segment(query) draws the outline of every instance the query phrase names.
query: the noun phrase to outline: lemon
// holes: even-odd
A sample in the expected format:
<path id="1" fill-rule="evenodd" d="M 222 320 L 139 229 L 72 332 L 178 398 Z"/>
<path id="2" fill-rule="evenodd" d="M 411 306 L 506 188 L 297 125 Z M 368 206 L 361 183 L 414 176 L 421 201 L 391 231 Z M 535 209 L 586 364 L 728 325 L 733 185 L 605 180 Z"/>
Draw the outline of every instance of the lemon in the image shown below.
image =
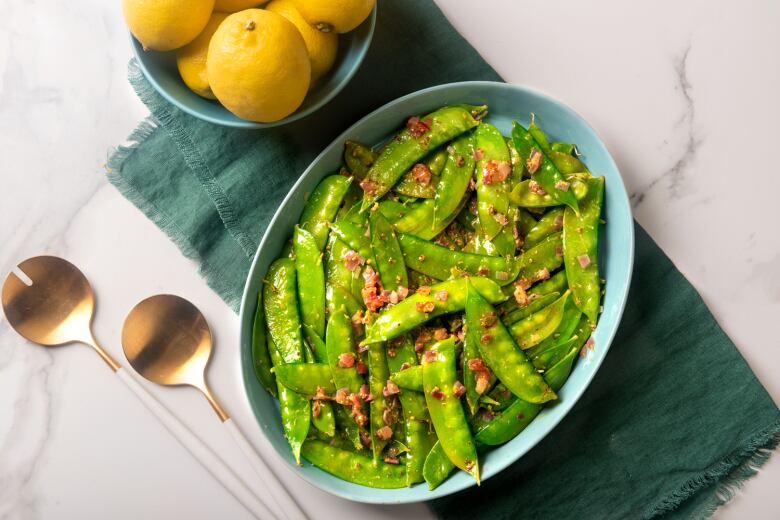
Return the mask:
<path id="1" fill-rule="evenodd" d="M 286 18 L 298 28 L 305 42 L 311 64 L 311 80 L 312 84 L 329 71 L 336 59 L 338 44 L 338 36 L 334 33 L 325 33 L 308 24 L 300 14 L 291 0 L 272 0 L 266 7 L 267 11 L 276 13 Z"/>
<path id="2" fill-rule="evenodd" d="M 263 4 L 269 0 L 216 0 L 215 3 L 214 10 L 221 12 L 231 13 L 254 7 Z"/>
<path id="3" fill-rule="evenodd" d="M 209 99 L 216 99 L 210 88 L 206 68 L 206 61 L 208 50 L 208 46 L 212 36 L 223 20 L 228 17 L 228 13 L 222 13 L 214 12 L 202 32 L 191 42 L 177 51 L 177 66 L 184 83 L 199 96 Z"/>
<path id="4" fill-rule="evenodd" d="M 207 73 L 211 88 L 216 97 L 226 108 L 239 117 L 258 122 L 272 122 L 283 118 L 295 111 L 302 103 L 310 83 L 311 67 L 304 40 L 297 28 L 281 15 L 260 9 L 249 9 L 229 15 L 220 25 L 210 41 L 207 59 Z"/>
<path id="5" fill-rule="evenodd" d="M 351 31 L 359 25 L 368 17 L 375 5 L 375 0 L 294 0 L 296 7 L 307 22 L 321 31 L 343 33 Z"/>
<path id="6" fill-rule="evenodd" d="M 126 21 L 132 33 L 141 43 L 145 50 L 169 51 L 184 46 L 196 38 L 206 25 L 213 10 L 215 0 L 123 0 L 123 10 Z"/>

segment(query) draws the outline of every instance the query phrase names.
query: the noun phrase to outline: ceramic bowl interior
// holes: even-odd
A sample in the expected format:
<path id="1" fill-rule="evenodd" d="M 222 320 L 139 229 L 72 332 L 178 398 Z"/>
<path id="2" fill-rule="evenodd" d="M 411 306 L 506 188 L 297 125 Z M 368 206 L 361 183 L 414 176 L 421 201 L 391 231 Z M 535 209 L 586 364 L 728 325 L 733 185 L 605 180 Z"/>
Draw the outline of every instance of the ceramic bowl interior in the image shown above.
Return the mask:
<path id="1" fill-rule="evenodd" d="M 281 427 L 276 400 L 265 391 L 255 379 L 251 356 L 251 335 L 258 294 L 268 266 L 279 254 L 284 243 L 290 236 L 303 208 L 306 194 L 311 192 L 322 178 L 337 171 L 341 162 L 344 141 L 348 138 L 373 145 L 386 139 L 401 127 L 409 115 L 427 113 L 443 105 L 456 103 L 487 104 L 489 109 L 488 121 L 496 125 L 505 135 L 509 135 L 512 121 L 516 119 L 527 126 L 532 112 L 551 140 L 576 143 L 585 163 L 593 173 L 606 176 L 605 211 L 604 218 L 608 224 L 601 229 L 602 245 L 600 255 L 601 274 L 607 281 L 602 314 L 594 334 L 595 348 L 584 358 L 578 358 L 570 378 L 559 393 L 559 402 L 545 408 L 533 422 L 513 440 L 486 453 L 481 459 L 483 480 L 492 477 L 511 464 L 522 464 L 522 456 L 552 430 L 574 405 L 585 390 L 603 361 L 618 327 L 626 300 L 632 271 L 634 243 L 632 214 L 625 188 L 616 164 L 595 131 L 572 109 L 544 94 L 524 87 L 492 82 L 464 82 L 438 86 L 417 92 L 395 100 L 362 119 L 334 140 L 313 162 L 302 175 L 277 211 L 259 247 L 248 277 L 242 301 L 240 343 L 242 372 L 247 398 L 263 431 L 282 458 L 291 466 L 295 465 Z M 300 476 L 317 487 L 344 498 L 369 503 L 404 503 L 422 501 L 444 496 L 474 485 L 473 479 L 463 472 L 457 472 L 432 492 L 424 483 L 408 488 L 392 490 L 373 489 L 345 482 L 304 462 L 295 470 Z"/>
<path id="2" fill-rule="evenodd" d="M 339 46 L 337 59 L 333 67 L 312 89 L 296 112 L 287 117 L 273 123 L 260 123 L 244 120 L 234 115 L 216 101 L 205 99 L 192 92 L 181 79 L 176 64 L 176 51 L 164 52 L 144 51 L 139 41 L 130 35 L 133 52 L 146 78 L 163 97 L 183 111 L 201 119 L 220 125 L 251 129 L 268 128 L 293 122 L 309 115 L 324 105 L 343 89 L 359 68 L 370 46 L 376 22 L 376 7 L 367 19 L 358 27 L 351 32 L 339 35 Z"/>

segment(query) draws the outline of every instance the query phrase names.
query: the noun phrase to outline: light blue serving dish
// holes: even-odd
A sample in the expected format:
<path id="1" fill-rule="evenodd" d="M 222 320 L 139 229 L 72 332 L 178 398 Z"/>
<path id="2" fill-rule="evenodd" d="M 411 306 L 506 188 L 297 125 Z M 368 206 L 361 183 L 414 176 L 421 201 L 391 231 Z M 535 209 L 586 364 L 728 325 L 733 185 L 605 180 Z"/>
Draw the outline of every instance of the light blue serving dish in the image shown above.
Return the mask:
<path id="1" fill-rule="evenodd" d="M 606 188 L 604 218 L 608 224 L 601 229 L 600 269 L 607 281 L 602 314 L 593 336 L 596 347 L 584 358 L 579 358 L 569 379 L 559 393 L 559 401 L 543 410 L 522 433 L 506 444 L 492 449 L 481 457 L 482 480 L 490 478 L 511 464 L 523 464 L 521 457 L 546 436 L 571 409 L 586 389 L 605 357 L 618 327 L 628 294 L 633 263 L 634 245 L 633 220 L 627 194 L 617 166 L 595 131 L 572 109 L 544 94 L 525 87 L 494 82 L 463 82 L 437 86 L 410 94 L 385 105 L 359 121 L 332 142 L 308 167 L 278 209 L 259 246 L 245 286 L 240 313 L 240 343 L 243 380 L 250 405 L 263 431 L 282 458 L 294 468 L 295 463 L 283 434 L 276 400 L 265 391 L 255 378 L 251 353 L 252 326 L 262 280 L 270 263 L 277 257 L 299 218 L 306 197 L 323 177 L 337 172 L 341 163 L 344 140 L 350 139 L 373 145 L 384 141 L 397 131 L 410 115 L 425 114 L 445 104 L 465 103 L 490 106 L 487 121 L 495 125 L 506 135 L 510 134 L 512 121 L 516 119 L 527 126 L 532 112 L 551 140 L 576 143 L 585 163 L 594 174 L 606 176 Z M 455 473 L 435 490 L 429 491 L 425 483 L 402 489 L 389 490 L 368 488 L 343 481 L 305 462 L 294 470 L 308 482 L 335 495 L 359 502 L 388 504 L 416 502 L 442 497 L 475 485 L 474 480 L 464 472 Z"/>
<path id="2" fill-rule="evenodd" d="M 339 35 L 338 54 L 332 69 L 314 85 L 297 111 L 285 118 L 271 123 L 260 123 L 241 119 L 230 112 L 216 101 L 205 99 L 192 92 L 185 84 L 179 74 L 176 63 L 176 51 L 164 52 L 144 51 L 140 42 L 130 34 L 132 49 L 142 71 L 149 82 L 164 98 L 185 112 L 208 122 L 225 126 L 248 129 L 256 129 L 269 128 L 293 122 L 305 117 L 325 105 L 344 88 L 358 70 L 370 46 L 376 24 L 377 8 L 376 6 L 369 17 L 359 26 L 351 32 Z"/>

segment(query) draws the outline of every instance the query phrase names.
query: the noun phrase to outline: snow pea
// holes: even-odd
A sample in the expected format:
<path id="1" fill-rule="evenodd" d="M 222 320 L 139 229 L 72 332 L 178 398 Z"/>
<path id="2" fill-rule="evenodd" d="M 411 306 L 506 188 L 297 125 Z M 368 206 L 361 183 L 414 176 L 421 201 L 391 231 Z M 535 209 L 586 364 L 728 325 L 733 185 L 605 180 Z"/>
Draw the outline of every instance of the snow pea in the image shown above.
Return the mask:
<path id="1" fill-rule="evenodd" d="M 561 204 L 549 193 L 541 194 L 531 190 L 530 180 L 525 180 L 513 186 L 512 190 L 509 194 L 510 203 L 523 208 L 543 208 L 557 206 Z M 587 192 L 587 184 L 578 178 L 572 177 L 568 177 L 566 182 L 570 182 L 570 190 L 578 201 L 586 196 Z"/>
<path id="2" fill-rule="evenodd" d="M 292 260 L 285 258 L 280 258 L 273 262 L 269 268 L 266 277 L 266 282 L 263 289 L 263 297 L 265 304 L 265 316 L 269 333 L 284 363 L 303 362 L 303 344 L 301 330 L 301 322 L 298 309 L 295 266 Z"/>
<path id="3" fill-rule="evenodd" d="M 584 341 L 580 343 L 578 338 L 573 338 L 570 341 L 572 345 L 567 354 L 558 362 L 546 371 L 545 378 L 549 381 L 550 385 L 557 388 L 561 388 L 570 375 L 574 362 L 578 356 L 581 345 Z"/>
<path id="4" fill-rule="evenodd" d="M 473 476 L 479 484 L 480 478 L 476 449 L 459 396 L 455 394 L 455 385 L 457 378 L 456 367 L 455 344 L 454 337 L 435 344 L 423 357 L 423 380 L 426 400 L 433 425 L 441 445 L 448 458 L 458 467 Z"/>
<path id="5" fill-rule="evenodd" d="M 369 217 L 371 239 L 370 243 L 384 290 L 394 291 L 401 287 L 408 287 L 408 279 L 406 267 L 397 236 L 395 231 L 388 221 L 379 211 L 371 213 Z"/>
<path id="6" fill-rule="evenodd" d="M 326 332 L 326 348 L 329 364 L 336 389 L 346 388 L 353 393 L 358 393 L 365 380 L 358 372 L 356 367 L 357 363 L 350 367 L 340 366 L 339 359 L 341 355 L 353 356 L 353 360 L 358 359 L 354 341 L 351 321 L 343 312 L 337 310 L 330 318 Z"/>
<path id="7" fill-rule="evenodd" d="M 555 393 L 536 370 L 524 352 L 516 345 L 508 331 L 497 317 L 495 309 L 476 290 L 469 290 L 466 308 L 466 316 L 467 332 L 477 344 L 481 356 L 495 375 L 511 392 L 520 398 L 533 403 L 539 404 L 556 399 Z"/>
<path id="8" fill-rule="evenodd" d="M 477 345 L 471 336 L 467 333 L 463 340 L 462 369 L 464 382 L 463 383 L 466 389 L 466 400 L 468 407 L 470 417 L 475 414 L 479 406 L 479 398 L 486 388 L 481 388 L 482 392 L 477 391 L 477 377 L 479 373 L 471 369 L 469 365 L 469 361 L 479 359 L 484 364 L 481 359 Z M 493 377 L 491 372 L 490 378 Z"/>
<path id="9" fill-rule="evenodd" d="M 369 170 L 361 185 L 364 189 L 363 210 L 367 210 L 396 184 L 404 173 L 432 150 L 463 133 L 479 125 L 479 117 L 484 113 L 487 107 L 481 107 L 460 105 L 441 108 L 421 118 L 410 118 L 405 129 L 395 136 L 383 149 Z"/>
<path id="10" fill-rule="evenodd" d="M 271 370 L 272 364 L 268 348 L 267 333 L 262 298 L 262 293 L 259 293 L 257 308 L 253 324 L 252 345 L 252 356 L 255 375 L 258 380 L 267 391 L 276 397 L 276 388 L 275 377 Z"/>
<path id="11" fill-rule="evenodd" d="M 338 303 L 338 305 L 349 317 L 353 316 L 356 312 L 365 310 L 362 304 L 355 298 L 350 291 L 339 285 L 332 286 L 327 286 L 326 290 L 331 292 L 331 296 L 330 300 Z M 335 303 L 332 306 L 329 304 L 327 311 L 330 316 L 336 308 Z M 328 293 L 326 292 L 326 298 Z"/>
<path id="12" fill-rule="evenodd" d="M 475 150 L 478 159 L 476 165 L 477 208 L 479 219 L 479 231 L 489 240 L 494 238 L 506 224 L 508 217 L 509 204 L 508 193 L 510 189 L 508 175 L 511 170 L 510 154 L 503 137 L 495 126 L 487 123 L 481 123 L 474 132 Z"/>
<path id="13" fill-rule="evenodd" d="M 475 440 L 481 444 L 492 446 L 502 444 L 512 439 L 520 433 L 538 414 L 543 409 L 541 405 L 528 402 L 518 398 L 499 414 L 495 415 L 492 420 L 488 423 L 475 434 Z"/>
<path id="14" fill-rule="evenodd" d="M 411 235 L 399 233 L 398 237 L 406 267 L 440 280 L 467 275 L 488 277 L 500 285 L 510 284 L 517 276 L 519 267 L 517 263 L 506 258 L 454 251 L 436 244 Z"/>
<path id="15" fill-rule="evenodd" d="M 471 277 L 445 281 L 435 285 L 431 286 L 429 294 L 423 294 L 419 291 L 393 306 L 381 312 L 372 324 L 366 326 L 366 337 L 363 343 L 368 344 L 393 339 L 436 317 L 454 312 L 462 311 L 465 306 L 469 282 L 485 298 L 492 303 L 498 303 L 506 299 L 498 285 L 490 279 L 479 277 Z"/>
<path id="16" fill-rule="evenodd" d="M 312 413 L 311 422 L 317 430 L 321 431 L 328 437 L 332 438 L 335 434 L 335 415 L 332 403 L 325 401 L 320 401 L 319 404 L 311 404 Z M 308 326 L 304 325 L 306 338 L 304 342 L 304 356 L 306 359 L 306 363 L 320 363 L 325 365 L 330 373 L 330 369 L 327 363 L 327 354 L 325 342 Z M 302 366 L 299 364 L 285 366 Z M 290 386 L 285 383 L 285 386 Z"/>
<path id="17" fill-rule="evenodd" d="M 416 365 L 396 372 L 391 375 L 390 379 L 397 384 L 400 388 L 419 392 L 423 392 L 422 373 L 422 366 Z"/>
<path id="18" fill-rule="evenodd" d="M 402 218 L 411 210 L 410 206 L 391 199 L 386 199 L 378 202 L 378 211 L 384 215 L 389 221 L 394 222 Z"/>
<path id="19" fill-rule="evenodd" d="M 355 299 L 359 302 L 359 292 L 355 295 L 353 288 L 356 284 L 355 280 L 359 280 L 359 276 L 346 267 L 343 259 L 345 254 L 350 250 L 348 246 L 334 234 L 329 235 L 325 261 L 326 287 L 326 303 L 329 312 L 344 307 L 348 307 L 349 303 L 344 298 L 344 293 L 335 289 L 337 287 L 341 287 Z"/>
<path id="20" fill-rule="evenodd" d="M 362 226 L 346 219 L 341 220 L 333 223 L 330 227 L 332 232 L 351 249 L 357 252 L 365 261 L 368 265 L 374 265 L 375 261 L 367 231 L 367 227 Z"/>
<path id="21" fill-rule="evenodd" d="M 296 462 L 300 464 L 301 447 L 308 434 L 311 418 L 311 405 L 307 398 L 285 387 L 277 377 L 277 392 L 280 408 L 282 426 Z M 286 362 L 271 338 L 269 338 L 269 352 L 275 368 L 281 366 Z"/>
<path id="22" fill-rule="evenodd" d="M 564 216 L 563 247 L 565 267 L 574 302 L 591 321 L 591 325 L 595 326 L 599 311 L 601 291 L 598 269 L 598 232 L 604 192 L 604 177 L 594 177 L 588 181 L 588 195 L 582 202 L 580 215 L 572 211 L 565 211 Z"/>
<path id="23" fill-rule="evenodd" d="M 322 388 L 328 395 L 333 395 L 336 391 L 335 379 L 334 372 L 348 370 L 344 368 L 337 368 L 332 370 L 329 364 L 311 362 L 313 363 L 297 363 L 285 364 L 274 367 L 274 372 L 278 380 L 286 387 L 300 394 L 310 397 L 314 396 L 317 392 L 318 388 Z"/>
<path id="24" fill-rule="evenodd" d="M 559 142 L 555 142 L 551 144 L 551 149 L 558 152 L 570 155 L 574 155 L 576 147 L 574 144 Z"/>
<path id="25" fill-rule="evenodd" d="M 511 325 L 510 330 L 512 335 L 521 349 L 526 350 L 538 344 L 543 340 L 553 334 L 562 320 L 564 313 L 564 309 L 571 292 L 567 290 L 563 295 L 550 305 Z"/>
<path id="26" fill-rule="evenodd" d="M 319 250 L 323 250 L 326 244 L 329 230 L 328 226 L 334 219 L 352 183 L 352 179 L 341 175 L 330 175 L 322 180 L 309 196 L 300 218 L 299 225 L 314 236 Z"/>
<path id="27" fill-rule="evenodd" d="M 551 149 L 547 152 L 551 160 L 563 176 L 567 176 L 572 174 L 589 172 L 587 168 L 579 159 L 572 155 Z"/>
<path id="28" fill-rule="evenodd" d="M 502 320 L 506 326 L 510 326 L 517 322 L 546 307 L 558 299 L 562 293 L 558 292 L 552 292 L 540 296 L 531 301 L 525 307 L 517 307 L 503 318 Z"/>
<path id="29" fill-rule="evenodd" d="M 344 162 L 349 172 L 359 179 L 364 179 L 369 169 L 376 159 L 377 155 L 369 146 L 350 140 L 345 141 Z"/>
<path id="30" fill-rule="evenodd" d="M 510 155 L 510 161 L 512 169 L 510 176 L 510 186 L 513 187 L 522 181 L 525 171 L 525 167 L 515 146 L 511 138 L 505 138 Z"/>
<path id="31" fill-rule="evenodd" d="M 530 161 L 532 154 L 541 154 L 540 160 L 537 164 L 537 168 L 533 171 L 529 170 L 533 181 L 537 182 L 546 193 L 550 195 L 559 204 L 564 204 L 572 208 L 576 213 L 580 213 L 576 197 L 560 171 L 549 157 L 547 149 L 549 145 L 545 146 L 537 141 L 536 137 L 515 121 L 513 124 L 512 137 L 520 157 Z"/>
<path id="32" fill-rule="evenodd" d="M 563 218 L 564 210 L 561 206 L 550 210 L 543 215 L 532 229 L 526 234 L 523 246 L 525 249 L 529 249 L 538 244 L 541 240 L 554 233 L 560 232 L 563 228 Z"/>
<path id="33" fill-rule="evenodd" d="M 301 320 L 304 326 L 309 326 L 319 337 L 323 337 L 325 333 L 325 310 L 326 306 L 325 287 L 325 276 L 323 267 L 322 254 L 313 236 L 307 231 L 296 225 L 293 237 L 295 264 L 297 282 L 298 302 L 300 306 Z"/>
<path id="34" fill-rule="evenodd" d="M 423 470 L 423 475 L 424 479 L 428 485 L 430 490 L 436 489 L 450 474 L 454 470 L 455 466 L 450 460 L 444 450 L 440 441 L 437 441 L 429 452 L 425 460 Z"/>
<path id="35" fill-rule="evenodd" d="M 566 277 L 565 270 L 560 270 L 554 274 L 548 279 L 532 285 L 526 292 L 530 302 L 527 306 L 522 306 L 518 304 L 517 300 L 513 297 L 499 306 L 499 314 L 505 318 L 519 310 L 526 311 L 534 302 L 534 300 L 552 293 L 559 293 L 556 298 L 568 289 L 568 285 Z M 512 323 L 542 308 L 538 307 L 531 312 L 519 312 L 512 316 L 511 320 L 504 319 L 505 323 Z M 514 285 L 501 288 L 510 297 L 515 289 Z M 551 300 L 548 304 L 553 302 Z"/>
<path id="36" fill-rule="evenodd" d="M 556 363 L 568 352 L 568 348 L 561 346 L 569 341 L 577 327 L 581 317 L 582 313 L 574 303 L 572 298 L 568 298 L 565 304 L 562 318 L 558 326 L 552 334 L 533 348 L 529 349 L 527 353 L 537 369 L 544 370 L 550 367 Z"/>
<path id="37" fill-rule="evenodd" d="M 436 193 L 441 173 L 446 161 L 447 155 L 446 150 L 440 148 L 429 155 L 422 164 L 426 166 L 430 172 L 431 176 L 429 181 L 424 184 L 417 179 L 414 170 L 417 165 L 415 165 L 408 171 L 403 176 L 392 190 L 400 195 L 418 198 L 434 198 Z"/>
<path id="38" fill-rule="evenodd" d="M 387 439 L 383 439 L 377 432 L 386 426 L 393 428 L 385 423 L 385 412 L 389 406 L 383 390 L 390 376 L 385 355 L 385 343 L 379 343 L 369 344 L 367 353 L 368 365 L 368 380 L 369 390 L 373 397 L 369 404 L 370 410 L 370 415 L 369 419 L 371 436 L 371 441 L 374 457 L 378 459 L 387 443 Z"/>
<path id="39" fill-rule="evenodd" d="M 334 447 L 326 442 L 310 439 L 303 444 L 302 453 L 305 459 L 315 466 L 345 481 L 374 488 L 391 489 L 403 488 L 407 486 L 405 466 L 390 464 L 374 460 L 368 456 Z"/>
<path id="40" fill-rule="evenodd" d="M 518 269 L 518 279 L 530 279 L 541 270 L 546 269 L 549 271 L 553 271 L 562 265 L 563 261 L 562 248 L 562 233 L 558 232 L 548 236 L 539 243 L 516 258 Z"/>
<path id="41" fill-rule="evenodd" d="M 455 218 L 460 211 L 465 205 L 468 199 L 468 193 L 459 202 L 452 214 L 441 219 L 432 225 L 435 200 L 427 199 L 412 205 L 410 210 L 404 214 L 402 218 L 394 221 L 394 225 L 397 231 L 413 235 L 426 240 L 432 239 L 444 230 Z"/>
<path id="42" fill-rule="evenodd" d="M 487 395 L 483 395 L 480 400 L 480 403 L 491 411 L 500 411 L 508 407 L 517 398 L 503 383 L 498 382 Z"/>
<path id="43" fill-rule="evenodd" d="M 474 143 L 473 134 L 469 132 L 455 140 L 447 149 L 446 161 L 439 181 L 436 186 L 432 216 L 432 224 L 434 228 L 438 227 L 455 213 L 460 201 L 465 197 L 474 171 L 475 163 L 473 156 L 473 147 Z"/>

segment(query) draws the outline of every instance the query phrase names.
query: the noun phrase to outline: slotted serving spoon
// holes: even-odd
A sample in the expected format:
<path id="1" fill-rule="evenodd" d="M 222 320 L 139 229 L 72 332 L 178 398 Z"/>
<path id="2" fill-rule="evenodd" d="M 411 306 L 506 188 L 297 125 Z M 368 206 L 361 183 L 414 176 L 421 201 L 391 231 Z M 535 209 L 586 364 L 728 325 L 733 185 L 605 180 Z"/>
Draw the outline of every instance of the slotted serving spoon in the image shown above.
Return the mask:
<path id="1" fill-rule="evenodd" d="M 285 517 L 274 509 L 273 513 L 226 464 L 223 460 L 148 392 L 97 343 L 91 329 L 95 300 L 91 286 L 81 271 L 68 261 L 54 256 L 38 256 L 26 260 L 18 264 L 22 277 L 12 272 L 7 276 L 2 289 L 2 306 L 9 323 L 19 334 L 30 341 L 48 347 L 53 347 L 80 342 L 92 347 L 116 374 L 119 378 L 214 477 L 255 516 L 260 519 Z"/>

